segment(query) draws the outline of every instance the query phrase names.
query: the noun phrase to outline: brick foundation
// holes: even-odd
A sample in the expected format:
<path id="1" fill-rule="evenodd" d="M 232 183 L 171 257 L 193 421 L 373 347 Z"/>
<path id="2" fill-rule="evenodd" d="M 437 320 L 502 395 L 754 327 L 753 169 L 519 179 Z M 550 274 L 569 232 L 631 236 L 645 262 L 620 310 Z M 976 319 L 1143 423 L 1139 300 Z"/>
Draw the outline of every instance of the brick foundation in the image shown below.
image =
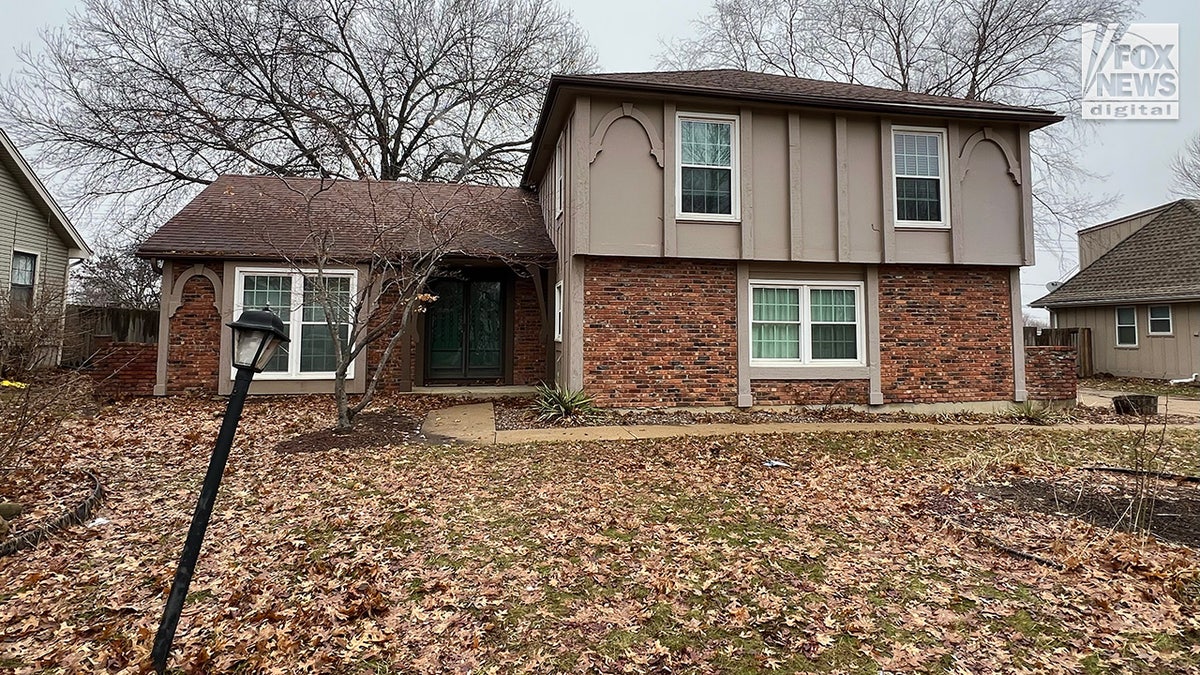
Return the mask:
<path id="1" fill-rule="evenodd" d="M 85 371 L 93 380 L 97 392 L 103 395 L 115 398 L 152 395 L 156 381 L 157 361 L 157 343 L 115 342 L 105 339 L 97 339 L 97 354 L 91 358 Z"/>
<path id="2" fill-rule="evenodd" d="M 925 266 L 884 265 L 879 268 L 881 375 L 881 387 L 885 403 L 920 403 L 1012 400 L 1014 393 L 1012 347 L 1012 321 L 1009 267 Z"/>
<path id="3" fill-rule="evenodd" d="M 866 405 L 869 400 L 869 380 L 753 380 L 751 383 L 754 405 L 797 405 L 812 406 L 836 404 L 853 404 Z"/>
<path id="4" fill-rule="evenodd" d="M 217 299 L 211 282 L 206 276 L 196 275 L 186 280 L 181 297 L 181 304 L 169 321 L 167 376 L 166 392 L 170 394 L 183 393 L 213 394 L 217 392 L 220 344 L 221 316 L 215 306 Z M 223 272 L 221 265 L 208 265 L 221 279 Z M 180 265 L 176 267 L 178 275 L 187 269 L 188 265 Z"/>
<path id="5" fill-rule="evenodd" d="M 1074 401 L 1077 397 L 1077 381 L 1076 348 L 1071 346 L 1025 346 L 1026 387 L 1028 399 L 1035 401 L 1055 402 L 1060 401 Z"/>
<path id="6" fill-rule="evenodd" d="M 584 286 L 585 301 L 583 338 L 584 386 L 600 406 L 637 407 L 683 405 L 735 405 L 737 388 L 736 321 L 737 294 L 735 262 L 590 258 L 585 261 Z"/>

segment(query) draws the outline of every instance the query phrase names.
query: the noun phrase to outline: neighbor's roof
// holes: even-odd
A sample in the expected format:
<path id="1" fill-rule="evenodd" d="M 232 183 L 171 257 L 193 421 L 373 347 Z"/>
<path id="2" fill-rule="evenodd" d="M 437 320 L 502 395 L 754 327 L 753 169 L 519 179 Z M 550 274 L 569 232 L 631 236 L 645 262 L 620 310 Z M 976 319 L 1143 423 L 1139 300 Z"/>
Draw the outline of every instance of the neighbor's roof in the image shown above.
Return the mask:
<path id="1" fill-rule="evenodd" d="M 1200 200 L 1180 200 L 1166 206 L 1157 216 L 1068 280 L 1054 291 L 1033 302 L 1031 306 L 1052 308 L 1085 305 L 1108 305 L 1125 303 L 1200 299 Z"/>
<path id="2" fill-rule="evenodd" d="M 1048 110 L 875 87 L 729 69 L 639 72 L 584 75 L 556 75 L 551 78 L 539 121 L 533 139 L 533 152 L 526 167 L 523 184 L 529 184 L 532 179 L 532 167 L 547 144 L 542 137 L 559 100 L 559 91 L 564 88 L 585 89 L 601 88 L 643 92 L 689 95 L 850 111 L 882 112 L 896 114 L 1013 121 L 1030 123 L 1035 128 L 1064 120 L 1062 116 Z"/>
<path id="3" fill-rule="evenodd" d="M 141 245 L 137 254 L 148 258 L 311 259 L 318 249 L 341 261 L 366 261 L 376 254 L 411 253 L 441 247 L 449 254 L 542 263 L 556 256 L 545 229 L 540 208 L 533 194 L 520 188 L 456 184 L 225 175 L 215 180 Z"/>
<path id="4" fill-rule="evenodd" d="M 68 247 L 68 256 L 75 258 L 86 258 L 91 256 L 92 252 L 86 243 L 9 137 L 0 128 L 0 165 L 6 166 L 22 188 L 43 208 L 51 226 Z"/>

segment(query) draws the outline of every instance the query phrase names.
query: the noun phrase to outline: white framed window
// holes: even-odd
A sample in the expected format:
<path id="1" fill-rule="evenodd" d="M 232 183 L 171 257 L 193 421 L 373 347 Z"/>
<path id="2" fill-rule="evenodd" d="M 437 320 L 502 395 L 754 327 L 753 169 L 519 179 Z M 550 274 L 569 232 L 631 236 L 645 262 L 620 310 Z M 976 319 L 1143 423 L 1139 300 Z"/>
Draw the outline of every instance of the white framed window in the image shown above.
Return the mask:
<path id="1" fill-rule="evenodd" d="M 750 288 L 751 365 L 778 366 L 865 366 L 864 352 L 863 285 L 857 283 L 805 281 L 751 280 Z"/>
<path id="2" fill-rule="evenodd" d="M 563 136 L 560 136 L 555 148 L 554 163 L 554 203 L 556 216 L 562 216 L 564 209 L 565 181 L 565 168 L 563 142 Z"/>
<path id="3" fill-rule="evenodd" d="M 1171 305 L 1150 305 L 1148 311 L 1149 335 L 1173 335 L 1173 330 L 1172 309 Z"/>
<path id="4" fill-rule="evenodd" d="M 1135 307 L 1117 307 L 1115 311 L 1116 327 L 1116 345 L 1120 347 L 1138 347 L 1137 315 Z"/>
<path id="5" fill-rule="evenodd" d="M 691 220 L 736 221 L 740 220 L 739 187 L 739 118 L 735 115 L 680 113 L 677 117 L 677 140 L 676 193 L 677 217 Z"/>
<path id="6" fill-rule="evenodd" d="M 558 281 L 554 288 L 554 338 L 556 342 L 561 342 L 563 335 L 563 281 Z"/>
<path id="7" fill-rule="evenodd" d="M 949 216 L 948 167 L 946 133 L 944 129 L 917 127 L 896 126 L 892 128 L 893 142 L 893 168 L 895 223 L 896 227 L 949 227 Z"/>
<path id="8" fill-rule="evenodd" d="M 234 317 L 238 316 L 244 308 L 259 309 L 268 308 L 277 313 L 283 322 L 291 341 L 279 347 L 263 373 L 256 375 L 257 379 L 333 379 L 337 365 L 333 334 L 326 321 L 325 306 L 331 306 L 336 313 L 335 323 L 343 348 L 348 348 L 350 313 L 356 300 L 358 273 L 353 269 L 325 270 L 318 279 L 317 270 L 292 270 L 276 268 L 238 268 L 235 288 Z M 354 377 L 354 367 L 352 363 L 346 377 Z"/>
<path id="9" fill-rule="evenodd" d="M 10 303 L 13 307 L 32 308 L 34 301 L 34 291 L 36 283 L 38 256 L 32 253 L 20 251 L 13 251 L 11 260 L 10 287 Z"/>

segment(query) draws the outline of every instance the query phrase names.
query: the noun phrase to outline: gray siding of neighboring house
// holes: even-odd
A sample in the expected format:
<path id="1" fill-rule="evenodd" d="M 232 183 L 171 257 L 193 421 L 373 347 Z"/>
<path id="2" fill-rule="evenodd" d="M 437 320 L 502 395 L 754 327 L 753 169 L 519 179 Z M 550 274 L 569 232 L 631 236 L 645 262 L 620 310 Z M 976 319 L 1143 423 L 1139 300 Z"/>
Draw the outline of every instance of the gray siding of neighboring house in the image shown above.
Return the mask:
<path id="1" fill-rule="evenodd" d="M 1172 335 L 1149 335 L 1148 304 L 1136 304 L 1138 343 L 1136 347 L 1116 346 L 1116 306 L 1103 306 L 1062 308 L 1052 311 L 1053 325 L 1060 328 L 1085 327 L 1091 329 L 1094 371 L 1098 373 L 1110 373 L 1117 376 L 1162 379 L 1183 378 L 1200 371 L 1200 303 L 1173 303 L 1172 308 Z"/>
<path id="2" fill-rule="evenodd" d="M 3 292 L 7 293 L 11 282 L 11 263 L 14 250 L 37 254 L 36 281 L 35 295 L 43 300 L 58 298 L 65 299 L 68 258 L 68 247 L 48 223 L 48 214 L 41 209 L 17 180 L 15 167 L 9 166 L 6 162 L 0 161 L 0 281 L 3 285 Z"/>

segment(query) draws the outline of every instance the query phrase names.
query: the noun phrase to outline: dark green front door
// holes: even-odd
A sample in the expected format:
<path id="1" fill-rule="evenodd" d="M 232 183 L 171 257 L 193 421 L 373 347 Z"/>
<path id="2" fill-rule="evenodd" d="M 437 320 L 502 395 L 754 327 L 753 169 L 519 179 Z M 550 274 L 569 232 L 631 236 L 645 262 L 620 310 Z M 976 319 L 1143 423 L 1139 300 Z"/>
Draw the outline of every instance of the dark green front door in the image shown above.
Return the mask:
<path id="1" fill-rule="evenodd" d="M 436 280 L 431 285 L 431 292 L 439 298 L 429 309 L 426 323 L 427 329 L 426 380 L 474 380 L 503 378 L 504 312 L 503 282 L 495 280 L 445 280 Z"/>

